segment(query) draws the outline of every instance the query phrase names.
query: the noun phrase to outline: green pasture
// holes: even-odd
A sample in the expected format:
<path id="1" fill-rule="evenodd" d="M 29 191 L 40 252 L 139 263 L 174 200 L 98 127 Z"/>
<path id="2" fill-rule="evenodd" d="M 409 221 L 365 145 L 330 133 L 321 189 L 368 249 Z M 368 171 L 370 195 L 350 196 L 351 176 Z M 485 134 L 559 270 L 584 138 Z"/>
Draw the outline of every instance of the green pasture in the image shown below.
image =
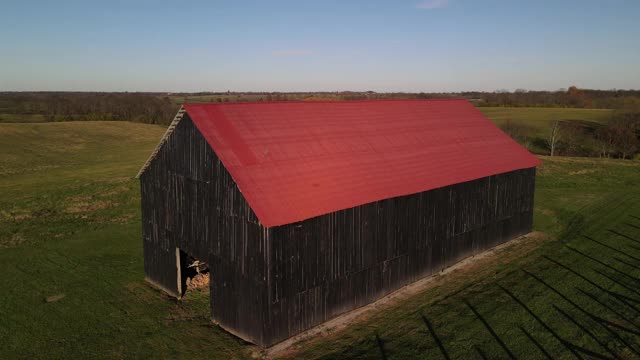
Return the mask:
<path id="1" fill-rule="evenodd" d="M 0 358 L 251 358 L 257 349 L 210 323 L 207 290 L 189 292 L 183 301 L 175 301 L 146 285 L 143 274 L 138 182 L 133 178 L 164 132 L 164 127 L 124 122 L 69 122 L 28 124 L 0 124 L 0 285 L 4 292 L 0 299 Z M 479 358 L 480 351 L 490 358 L 507 358 L 506 349 L 519 358 L 542 358 L 542 349 L 558 359 L 575 357 L 572 352 L 579 348 L 610 357 L 631 358 L 637 355 L 628 347 L 640 350 L 640 337 L 635 333 L 640 325 L 640 194 L 640 161 L 541 157 L 544 163 L 538 170 L 535 212 L 535 235 L 503 250 L 497 255 L 481 262 L 471 271 L 457 271 L 437 279 L 432 286 L 417 295 L 380 310 L 345 329 L 299 344 L 289 358 L 357 358 L 364 359 L 443 358 L 443 350 L 453 359 Z M 591 332 L 592 337 L 566 317 L 563 313 Z"/>

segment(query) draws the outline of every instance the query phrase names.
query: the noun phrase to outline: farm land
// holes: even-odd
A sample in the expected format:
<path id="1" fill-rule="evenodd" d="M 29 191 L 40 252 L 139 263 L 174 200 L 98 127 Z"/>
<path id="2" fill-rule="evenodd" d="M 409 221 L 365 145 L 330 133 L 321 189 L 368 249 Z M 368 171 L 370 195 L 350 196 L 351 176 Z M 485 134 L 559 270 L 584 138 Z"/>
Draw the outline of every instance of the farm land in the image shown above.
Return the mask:
<path id="1" fill-rule="evenodd" d="M 63 358 L 179 357 L 250 358 L 259 353 L 258 349 L 230 335 L 209 321 L 208 288 L 191 291 L 178 302 L 149 287 L 143 279 L 138 180 L 133 178 L 164 132 L 164 126 L 123 121 L 45 121 L 46 116 L 2 114 L 0 121 L 0 257 L 0 285 L 5 290 L 0 298 L 0 358 L 32 357 Z M 538 170 L 535 204 L 534 233 L 468 266 L 435 278 L 420 294 L 384 306 L 347 327 L 299 343 L 280 357 L 323 359 L 352 358 L 536 358 L 640 358 L 640 164 L 638 160 L 539 155 L 544 163 Z M 499 126 L 526 125 L 529 137 L 544 139 L 553 120 L 572 121 L 594 129 L 610 121 L 614 110 L 572 108 L 488 107 L 479 109 Z M 531 149 L 538 154 L 546 150 L 541 141 L 530 140 Z"/>

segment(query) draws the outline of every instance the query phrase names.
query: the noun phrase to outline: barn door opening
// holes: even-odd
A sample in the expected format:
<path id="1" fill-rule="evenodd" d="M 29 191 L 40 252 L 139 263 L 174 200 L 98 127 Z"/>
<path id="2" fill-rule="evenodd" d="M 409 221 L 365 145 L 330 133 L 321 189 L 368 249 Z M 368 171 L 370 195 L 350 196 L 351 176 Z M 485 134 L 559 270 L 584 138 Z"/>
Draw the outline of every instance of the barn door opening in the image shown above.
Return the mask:
<path id="1" fill-rule="evenodd" d="M 195 257 L 188 253 L 178 248 L 179 264 L 179 277 L 181 280 L 180 288 L 181 296 L 184 296 L 187 291 L 197 289 L 208 287 L 210 279 L 209 274 L 209 265 L 204 261 Z"/>

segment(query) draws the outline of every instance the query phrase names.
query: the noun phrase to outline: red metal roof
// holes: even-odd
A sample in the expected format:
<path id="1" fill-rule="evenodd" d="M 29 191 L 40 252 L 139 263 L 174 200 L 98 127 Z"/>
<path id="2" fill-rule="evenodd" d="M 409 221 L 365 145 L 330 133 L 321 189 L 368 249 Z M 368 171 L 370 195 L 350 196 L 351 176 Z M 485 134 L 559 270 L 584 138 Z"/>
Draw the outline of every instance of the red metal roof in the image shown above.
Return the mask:
<path id="1" fill-rule="evenodd" d="M 282 225 L 375 201 L 424 191 L 514 170 L 538 166 L 540 161 L 495 126 L 467 100 L 398 100 L 299 102 L 264 102 L 208 104 L 186 104 L 184 108 L 225 166 L 263 225 L 268 227 Z"/>

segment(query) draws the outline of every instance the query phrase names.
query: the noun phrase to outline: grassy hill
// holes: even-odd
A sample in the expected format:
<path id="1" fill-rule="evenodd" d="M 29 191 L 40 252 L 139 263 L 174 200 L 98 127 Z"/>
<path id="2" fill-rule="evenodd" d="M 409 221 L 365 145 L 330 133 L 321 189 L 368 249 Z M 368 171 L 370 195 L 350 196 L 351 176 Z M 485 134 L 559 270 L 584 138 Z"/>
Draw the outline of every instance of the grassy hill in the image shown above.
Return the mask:
<path id="1" fill-rule="evenodd" d="M 0 298 L 0 358 L 30 357 L 41 358 L 203 357 L 247 358 L 256 349 L 209 323 L 208 291 L 190 291 L 182 302 L 174 301 L 144 284 L 143 276 L 138 182 L 133 178 L 164 131 L 163 127 L 122 122 L 68 122 L 33 124 L 0 124 L 0 263 L 0 286 L 5 290 Z M 317 358 L 381 358 L 382 352 L 390 358 L 416 357 L 439 358 L 443 348 L 451 358 L 477 357 L 479 351 L 491 358 L 506 356 L 505 347 L 519 357 L 543 354 L 536 344 L 556 358 L 571 358 L 570 345 L 607 355 L 602 343 L 624 359 L 635 355 L 623 342 L 640 351 L 640 336 L 628 331 L 640 327 L 640 191 L 636 185 L 640 175 L 640 162 L 596 159 L 543 158 L 536 191 L 535 230 L 543 233 L 500 251 L 499 256 L 440 278 L 422 293 L 389 307 L 348 328 L 301 344 L 292 357 Z M 594 338 L 563 316 L 562 311 L 593 334 Z M 603 319 L 620 327 L 600 326 Z M 538 281 L 523 268 L 545 282 Z"/>

